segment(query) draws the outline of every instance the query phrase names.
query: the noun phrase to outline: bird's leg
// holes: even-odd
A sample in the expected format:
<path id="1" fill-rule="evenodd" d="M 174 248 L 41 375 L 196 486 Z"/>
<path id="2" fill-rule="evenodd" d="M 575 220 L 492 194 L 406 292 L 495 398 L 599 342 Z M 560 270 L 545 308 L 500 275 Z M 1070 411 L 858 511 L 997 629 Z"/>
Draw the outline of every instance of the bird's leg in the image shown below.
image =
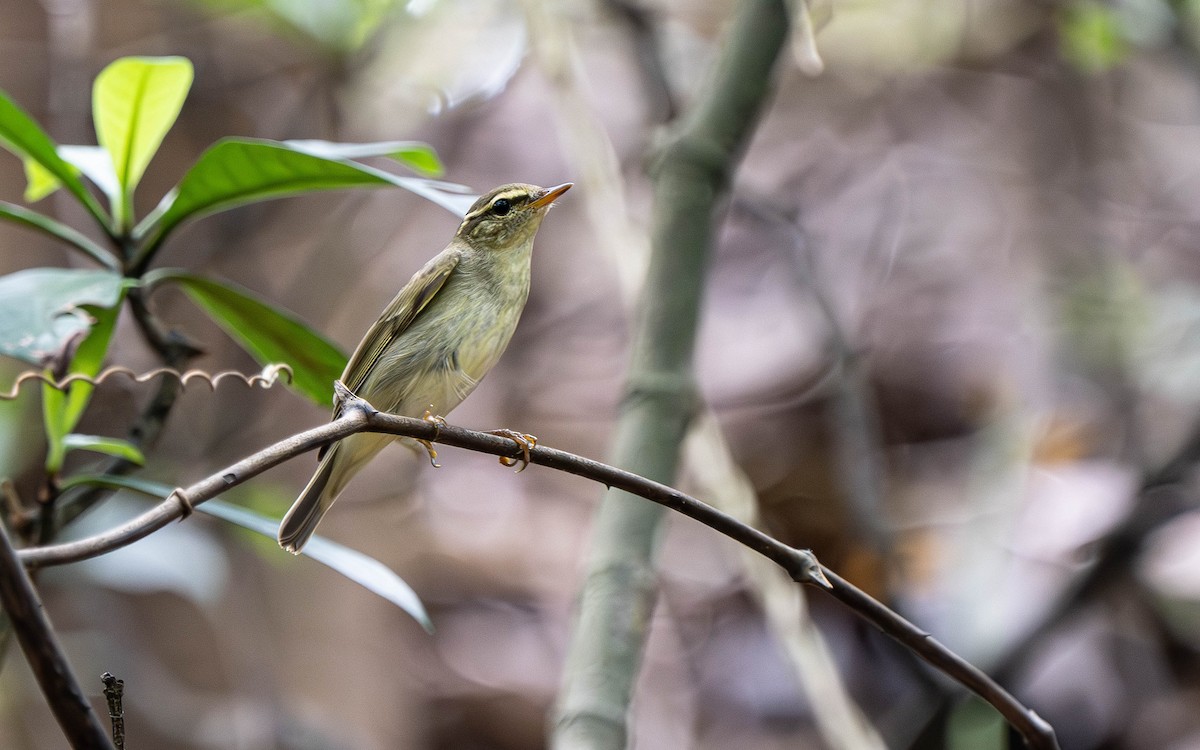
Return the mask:
<path id="1" fill-rule="evenodd" d="M 522 455 L 520 459 L 503 456 L 499 457 L 499 461 L 502 465 L 510 467 L 520 462 L 521 466 L 517 469 L 517 473 L 523 472 L 530 462 L 530 450 L 537 445 L 538 440 L 536 436 L 507 429 L 490 430 L 490 434 L 513 440 L 522 451 Z"/>
<path id="2" fill-rule="evenodd" d="M 435 429 L 435 441 L 440 433 L 440 428 L 447 425 L 445 418 L 432 413 L 431 409 L 426 409 L 421 419 L 434 425 Z M 433 448 L 433 441 L 417 439 L 417 442 L 421 443 L 427 451 L 431 464 L 435 468 L 441 468 L 441 466 L 437 461 L 437 451 Z"/>

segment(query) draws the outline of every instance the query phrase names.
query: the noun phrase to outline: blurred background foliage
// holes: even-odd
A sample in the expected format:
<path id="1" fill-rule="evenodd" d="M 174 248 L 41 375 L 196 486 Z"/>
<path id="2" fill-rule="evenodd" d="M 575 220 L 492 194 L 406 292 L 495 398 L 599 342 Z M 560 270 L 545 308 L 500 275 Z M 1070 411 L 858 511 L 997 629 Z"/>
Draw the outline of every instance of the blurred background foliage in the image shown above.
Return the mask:
<path id="1" fill-rule="evenodd" d="M 702 387 L 755 490 L 768 527 L 891 604 L 992 674 L 1053 723 L 1065 748 L 1186 748 L 1200 744 L 1200 523 L 1191 468 L 1200 457 L 1200 206 L 1200 5 L 1190 0 L 1049 1 L 1045 0 L 836 0 L 812 5 L 825 72 L 814 79 L 782 60 L 777 94 L 738 173 L 711 276 L 696 363 Z M 89 90 L 97 71 L 124 54 L 185 55 L 196 65 L 192 93 L 134 197 L 143 216 L 205 147 L 223 135 L 351 141 L 422 140 L 436 147 L 449 179 L 483 190 L 506 181 L 579 182 L 540 231 L 530 303 L 508 354 L 452 421 L 533 432 L 551 446 L 603 458 L 622 385 L 629 335 L 619 279 L 638 253 L 602 243 L 619 221 L 644 230 L 650 210 L 647 169 L 662 127 L 696 92 L 734 2 L 493 3 L 482 0 L 203 0 L 0 0 L 0 85 L 63 143 L 92 143 Z M 536 468 L 513 478 L 489 458 L 447 449 L 440 471 L 397 447 L 366 469 L 321 530 L 390 564 L 421 593 L 438 631 L 431 637 L 399 610 L 335 575 L 198 516 L 117 554 L 41 574 L 42 593 L 78 671 L 99 696 L 101 671 L 125 679 L 130 743 L 153 748 L 538 748 L 544 745 L 598 488 Z M 641 748 L 826 747 L 804 694 L 730 544 L 681 519 L 664 537 L 660 595 L 632 718 L 634 745 Z M 228 278 L 286 307 L 348 350 L 403 281 L 451 236 L 453 217 L 403 190 L 319 194 L 240 209 L 183 228 L 162 251 L 162 261 Z M 1000 748 L 1006 739 L 995 718 L 821 596 L 810 602 L 851 694 L 890 747 Z M 188 388 L 147 460 L 146 476 L 173 486 L 191 481 L 328 415 L 288 391 Z M 0 674 L 0 746 L 38 750 L 63 744 L 20 659 L 11 651 Z M 610 143 L 578 138 L 578 114 L 555 105 L 557 79 L 530 47 L 565 43 L 526 19 L 535 6 L 564 20 L 573 39 L 584 104 Z M 0 463 L 29 492 L 43 459 L 35 395 L 0 405 Z M 204 368 L 259 368 L 177 291 L 156 296 L 156 312 L 205 346 Z M 98 434 L 122 434 L 150 391 L 120 380 L 99 388 L 83 425 Z M 0 272 L 82 262 L 43 237 L 0 223 Z M 303 458 L 250 483 L 232 499 L 280 515 L 312 470 Z M 143 370 L 159 364 L 121 317 L 109 361 Z M 122 495 L 70 527 L 79 536 L 116 523 L 144 501 Z M 621 170 L 620 191 L 596 182 L 582 168 L 609 144 Z M 25 185 L 19 160 L 2 157 L 0 198 L 20 203 Z M 78 206 L 56 193 L 38 207 L 85 227 Z"/>

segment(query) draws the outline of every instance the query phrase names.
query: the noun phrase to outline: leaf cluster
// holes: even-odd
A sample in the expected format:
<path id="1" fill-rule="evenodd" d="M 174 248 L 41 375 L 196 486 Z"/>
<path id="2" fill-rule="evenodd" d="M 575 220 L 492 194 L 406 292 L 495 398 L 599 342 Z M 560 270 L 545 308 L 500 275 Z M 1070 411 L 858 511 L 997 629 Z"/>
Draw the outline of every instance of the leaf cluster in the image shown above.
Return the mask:
<path id="1" fill-rule="evenodd" d="M 109 64 L 95 79 L 91 99 L 97 145 L 60 145 L 4 91 L 0 89 L 0 147 L 22 160 L 27 182 L 24 205 L 0 200 L 0 218 L 51 237 L 88 259 L 96 268 L 30 268 L 0 277 L 0 354 L 35 365 L 51 380 L 77 374 L 93 377 L 102 369 L 122 307 L 146 315 L 146 301 L 162 288 L 175 285 L 263 366 L 286 364 L 292 374 L 290 387 L 318 404 L 329 404 L 333 385 L 345 366 L 346 354 L 292 313 L 231 282 L 188 269 L 155 267 L 159 252 L 184 224 L 219 212 L 275 198 L 343 188 L 402 187 L 459 214 L 470 200 L 461 187 L 437 181 L 443 170 L 434 149 L 421 142 L 337 143 L 313 140 L 277 141 L 252 138 L 223 138 L 204 151 L 151 212 L 139 217 L 135 211 L 134 194 L 164 139 L 179 117 L 193 81 L 193 65 L 183 57 L 126 57 Z M 62 389 L 45 384 L 42 396 L 48 485 L 56 492 L 84 484 L 114 487 L 114 475 L 85 474 L 61 478 L 67 453 L 78 450 L 96 452 L 139 465 L 144 461 L 140 446 L 120 438 L 75 433 L 96 386 L 76 381 Z M 80 229 L 30 207 L 61 189 L 83 207 L 93 226 Z M 363 161 L 370 158 L 405 167 L 410 174 L 397 173 Z M 241 515 L 228 519 L 251 527 Z"/>

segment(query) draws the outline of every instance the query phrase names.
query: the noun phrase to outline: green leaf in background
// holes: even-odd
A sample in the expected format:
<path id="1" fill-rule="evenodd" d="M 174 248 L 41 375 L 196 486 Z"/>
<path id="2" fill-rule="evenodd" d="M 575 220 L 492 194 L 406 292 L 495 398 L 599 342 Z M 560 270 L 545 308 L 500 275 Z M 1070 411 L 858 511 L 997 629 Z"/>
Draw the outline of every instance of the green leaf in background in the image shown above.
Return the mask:
<path id="1" fill-rule="evenodd" d="M 70 433 L 66 435 L 62 442 L 64 447 L 67 451 L 76 450 L 82 450 L 100 453 L 124 459 L 140 466 L 144 464 L 144 456 L 138 448 L 127 441 L 117 438 Z"/>
<path id="2" fill-rule="evenodd" d="M 143 276 L 143 284 L 152 287 L 164 282 L 179 284 L 186 294 L 262 365 L 283 361 L 293 369 L 292 387 L 319 405 L 326 406 L 332 404 L 334 380 L 340 377 L 347 361 L 346 356 L 333 344 L 291 314 L 275 307 L 241 287 L 176 269 L 160 269 Z"/>
<path id="3" fill-rule="evenodd" d="M 396 0 L 192 0 L 219 12 L 237 13 L 240 18 L 259 10 L 270 26 L 283 26 L 291 37 L 300 36 L 328 50 L 341 54 L 351 53 L 357 50 L 371 38 L 390 13 L 400 5 Z"/>
<path id="4" fill-rule="evenodd" d="M 79 176 L 78 170 L 60 157 L 52 140 L 28 114 L 11 100 L 4 91 L 0 90 L 0 146 L 13 153 L 25 161 L 27 174 L 32 172 L 40 184 L 33 190 L 34 194 L 45 189 L 46 172 L 68 189 L 102 225 L 107 225 L 107 218 L 95 199 L 87 190 Z M 27 166 L 31 162 L 39 166 Z M 45 172 L 38 172 L 39 167 Z"/>
<path id="5" fill-rule="evenodd" d="M 1003 718 L 994 708 L 974 695 L 965 700 L 952 711 L 947 723 L 945 747 L 949 750 L 1005 750 L 1009 747 L 1007 726 Z"/>
<path id="6" fill-rule="evenodd" d="M 109 252 L 76 230 L 51 218 L 39 213 L 11 203 L 0 201 L 0 219 L 5 219 L 45 233 L 67 243 L 113 271 L 119 270 L 119 261 Z"/>
<path id="7" fill-rule="evenodd" d="M 128 283 L 119 273 L 103 270 L 35 268 L 0 277 L 0 353 L 40 366 L 61 355 L 66 345 L 91 328 L 94 318 L 81 307 L 112 308 L 118 304 Z"/>
<path id="8" fill-rule="evenodd" d="M 314 536 L 306 545 L 301 554 L 323 564 L 396 605 L 411 616 L 429 632 L 433 630 L 429 617 L 418 596 L 406 582 L 383 564 L 373 558 L 319 536 Z M 279 521 L 213 498 L 196 506 L 197 510 L 267 537 L 273 541 L 276 537 Z M 135 477 L 107 475 L 77 475 L 64 480 L 60 486 L 64 490 L 74 486 L 101 486 L 116 489 L 126 489 L 160 499 L 170 496 L 174 488 L 161 483 Z"/>
<path id="9" fill-rule="evenodd" d="M 1084 0 L 1067 6 L 1060 17 L 1059 31 L 1062 54 L 1067 60 L 1085 73 L 1098 73 L 1110 69 L 1124 60 L 1128 55 L 1130 46 L 1122 28 L 1121 21 L 1114 9 L 1091 0 Z"/>
<path id="10" fill-rule="evenodd" d="M 43 416 L 48 444 L 48 450 L 45 465 L 48 472 L 55 474 L 61 469 L 63 460 L 70 447 L 67 443 L 69 435 L 78 423 L 90 399 L 95 387 L 87 382 L 77 382 L 70 385 L 65 392 L 43 383 Z M 91 329 L 76 349 L 66 374 L 81 374 L 92 377 L 99 373 L 104 361 L 120 309 L 120 298 L 112 307 L 89 307 L 92 314 Z"/>
<path id="11" fill-rule="evenodd" d="M 105 68 L 96 78 L 93 89 L 93 115 L 98 141 L 110 154 L 117 179 L 122 191 L 122 200 L 112 207 L 119 227 L 124 228 L 132 225 L 132 195 L 147 166 L 179 114 L 193 79 L 193 68 L 190 61 L 182 57 L 128 57 L 116 60 Z"/>
<path id="12" fill-rule="evenodd" d="M 288 140 L 281 143 L 297 150 L 327 159 L 360 159 L 374 157 L 387 157 L 403 164 L 424 176 L 437 177 L 444 173 L 444 169 L 434 149 L 427 144 L 415 141 L 399 141 L 364 143 L 342 143 L 319 140 Z"/>

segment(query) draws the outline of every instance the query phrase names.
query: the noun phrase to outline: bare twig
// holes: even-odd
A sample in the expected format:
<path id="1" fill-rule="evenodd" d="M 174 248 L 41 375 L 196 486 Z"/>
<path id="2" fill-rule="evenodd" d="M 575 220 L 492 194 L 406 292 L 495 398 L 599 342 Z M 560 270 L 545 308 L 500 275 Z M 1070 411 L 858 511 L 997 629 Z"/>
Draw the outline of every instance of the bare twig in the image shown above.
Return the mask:
<path id="1" fill-rule="evenodd" d="M 618 468 L 573 454 L 539 445 L 529 449 L 530 463 L 576 475 L 655 502 L 692 518 L 779 564 L 795 581 L 823 589 L 937 669 L 987 700 L 1021 733 L 1030 747 L 1048 750 L 1058 747 L 1051 727 L 992 680 L 929 635 L 820 564 L 809 551 L 793 548 L 678 490 Z M 118 528 L 74 542 L 22 550 L 18 554 L 27 567 L 36 568 L 84 560 L 126 546 L 188 513 L 187 505 L 194 507 L 305 451 L 358 432 L 369 431 L 421 439 L 513 459 L 520 458 L 525 450 L 506 437 L 379 412 L 359 398 L 346 401 L 342 415 L 331 422 L 280 441 L 188 487 L 179 490 L 147 512 Z"/>
<path id="2" fill-rule="evenodd" d="M 117 750 L 125 750 L 125 731 L 123 701 L 124 681 L 116 678 L 109 672 L 102 673 L 101 679 L 105 687 L 103 691 L 107 701 L 109 714 L 112 726 L 112 740 Z"/>
<path id="3" fill-rule="evenodd" d="M 89 704 L 64 654 L 39 598 L 10 540 L 6 529 L 0 524 L 0 605 L 7 616 L 28 663 L 52 711 L 72 748 L 112 749 L 107 734 Z"/>

